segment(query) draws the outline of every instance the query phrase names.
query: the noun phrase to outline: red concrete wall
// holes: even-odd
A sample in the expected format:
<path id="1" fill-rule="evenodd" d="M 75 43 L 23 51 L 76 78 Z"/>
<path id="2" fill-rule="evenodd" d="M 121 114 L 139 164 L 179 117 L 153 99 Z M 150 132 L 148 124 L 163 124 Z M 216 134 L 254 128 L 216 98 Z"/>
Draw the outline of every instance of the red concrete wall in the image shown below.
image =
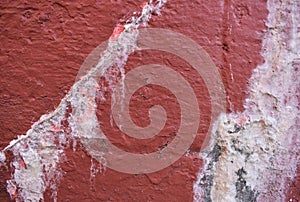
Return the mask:
<path id="1" fill-rule="evenodd" d="M 114 1 L 101 1 L 95 0 L 66 2 L 62 1 L 33 1 L 29 0 L 13 1 L 3 0 L 0 4 L 0 61 L 1 73 L 0 96 L 0 150 L 20 134 L 24 134 L 41 115 L 54 110 L 74 82 L 79 69 L 87 55 L 98 45 L 109 38 L 115 26 L 121 18 L 140 8 L 144 0 Z M 194 40 L 206 50 L 220 71 L 228 95 L 227 104 L 227 111 L 243 111 L 243 102 L 247 95 L 247 82 L 254 68 L 264 62 L 260 54 L 266 19 L 268 14 L 265 1 L 247 1 L 243 0 L 207 1 L 202 0 L 190 1 L 184 1 L 174 0 L 167 3 L 161 16 L 154 16 L 150 23 L 150 27 L 170 29 L 183 34 Z M 75 152 L 71 149 L 66 150 L 67 158 L 60 166 L 64 172 L 63 177 L 58 187 L 58 201 L 193 201 L 193 185 L 202 162 L 197 156 L 210 121 L 209 116 L 211 111 L 206 107 L 210 105 L 207 90 L 201 78 L 193 72 L 190 66 L 180 59 L 169 54 L 156 51 L 146 51 L 142 53 L 138 52 L 131 56 L 126 66 L 127 71 L 141 64 L 156 63 L 168 65 L 184 75 L 193 85 L 194 90 L 199 93 L 198 100 L 203 107 L 202 111 L 203 117 L 197 136 L 190 150 L 190 154 L 182 157 L 171 166 L 153 174 L 132 175 L 117 172 L 108 168 L 90 181 L 90 170 L 91 158 L 80 144 Z M 172 102 L 173 96 L 163 89 L 153 87 L 149 89 L 142 89 L 140 93 L 154 98 L 149 100 L 136 96 L 132 110 L 133 117 L 140 125 L 145 125 L 150 121 L 146 118 L 141 118 L 145 112 L 138 107 L 148 107 L 153 103 L 170 99 L 172 104 L 164 103 L 174 114 L 165 130 L 165 136 L 170 139 L 175 132 L 180 117 L 176 117 L 176 103 Z M 148 150 L 159 148 L 160 143 L 164 143 L 165 139 L 149 142 L 135 142 L 129 139 L 127 146 L 115 139 L 115 144 L 120 144 L 122 148 L 132 151 L 141 151 L 146 143 Z M 6 181 L 11 176 L 9 167 L 1 167 L 0 180 L 0 201 L 10 201 L 9 196 L 6 191 Z M 292 186 L 291 196 L 300 197 L 300 183 L 299 178 Z M 47 191 L 45 195 L 45 201 L 51 201 L 51 192 Z M 105 124 L 109 125 L 107 120 L 103 127 L 108 131 L 112 131 Z M 166 96 L 157 100 L 158 95 Z M 139 106 L 140 101 L 145 104 Z"/>

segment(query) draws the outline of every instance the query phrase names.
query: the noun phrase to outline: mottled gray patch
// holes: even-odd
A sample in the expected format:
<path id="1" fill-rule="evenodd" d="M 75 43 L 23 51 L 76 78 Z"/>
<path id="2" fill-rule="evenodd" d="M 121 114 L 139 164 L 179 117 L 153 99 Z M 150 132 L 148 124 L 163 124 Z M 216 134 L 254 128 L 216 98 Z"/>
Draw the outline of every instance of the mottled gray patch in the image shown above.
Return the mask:
<path id="1" fill-rule="evenodd" d="M 245 155 L 246 156 L 245 161 L 246 163 L 249 157 L 250 157 L 251 153 L 247 152 L 241 148 L 240 144 L 241 145 L 242 145 L 240 141 L 236 138 L 232 138 L 234 139 L 231 139 L 231 145 L 230 145 L 232 149 L 233 149 L 241 154 Z"/>
<path id="2" fill-rule="evenodd" d="M 200 184 L 204 189 L 204 202 L 212 202 L 211 195 L 211 188 L 213 185 L 213 172 L 207 172 L 210 174 L 205 174 L 201 180 L 200 179 Z M 208 158 L 211 159 L 211 160 L 208 165 L 207 169 L 208 171 L 212 171 L 214 168 L 215 163 L 219 160 L 219 158 L 221 155 L 221 147 L 217 144 L 216 144 L 211 152 L 208 153 Z"/>
<path id="3" fill-rule="evenodd" d="M 241 131 L 242 128 L 236 124 L 235 123 L 234 128 L 233 130 L 229 130 L 228 132 L 229 134 L 238 133 L 240 131 Z"/>
<path id="4" fill-rule="evenodd" d="M 250 188 L 252 187 L 248 186 L 247 187 L 246 179 L 245 181 L 244 175 L 248 174 L 247 173 L 244 169 L 243 167 L 236 172 L 238 179 L 236 183 L 235 182 L 236 187 L 236 191 L 237 193 L 235 197 L 237 202 L 256 202 L 258 194 L 256 190 Z"/>

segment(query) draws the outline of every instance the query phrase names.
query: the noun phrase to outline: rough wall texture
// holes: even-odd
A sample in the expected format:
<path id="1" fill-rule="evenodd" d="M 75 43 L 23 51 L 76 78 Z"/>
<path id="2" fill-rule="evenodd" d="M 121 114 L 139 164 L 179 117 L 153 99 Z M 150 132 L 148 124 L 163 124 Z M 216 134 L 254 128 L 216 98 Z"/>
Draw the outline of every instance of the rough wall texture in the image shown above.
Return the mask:
<path id="1" fill-rule="evenodd" d="M 98 44 L 108 39 L 116 26 L 124 16 L 130 16 L 133 11 L 141 10 L 142 1 L 76 1 L 72 2 L 54 1 L 43 2 L 35 1 L 1 1 L 0 6 L 0 58 L 1 72 L 0 149 L 5 148 L 17 135 L 24 134 L 42 115 L 54 110 L 73 84 L 79 69 L 85 58 Z M 65 155 L 59 166 L 62 176 L 57 186 L 57 201 L 192 201 L 194 196 L 193 187 L 199 169 L 203 163 L 198 155 L 210 121 L 209 96 L 202 80 L 184 61 L 166 53 L 146 51 L 141 53 L 137 52 L 130 56 L 125 67 L 126 72 L 138 65 L 150 63 L 160 63 L 168 65 L 180 72 L 189 80 L 198 97 L 202 110 L 203 118 L 196 138 L 189 152 L 169 167 L 153 174 L 132 175 L 117 172 L 108 168 L 101 167 L 97 161 L 91 159 L 83 145 L 78 144 L 75 151 L 71 148 L 65 149 Z M 238 112 L 244 110 L 243 104 L 248 94 L 248 82 L 254 68 L 265 61 L 260 53 L 268 15 L 267 5 L 265 1 L 190 1 L 176 1 L 167 2 L 161 16 L 155 15 L 150 21 L 149 27 L 167 28 L 183 34 L 193 39 L 207 51 L 220 71 L 227 94 L 227 112 Z M 165 104 L 168 112 L 174 113 L 160 140 L 146 143 L 115 139 L 115 144 L 132 152 L 146 151 L 158 148 L 165 143 L 165 138 L 172 140 L 179 121 L 176 102 L 170 93 L 163 89 L 153 87 L 143 89 L 133 102 L 143 102 L 142 107 L 149 108 L 152 102 Z M 15 167 L 8 162 L 1 168 L 0 201 L 9 201 L 11 196 L 6 192 L 8 180 Z M 132 117 L 142 126 L 150 122 L 139 107 L 132 107 Z M 290 181 L 289 198 L 300 200 L 299 186 L 300 180 Z M 103 113 L 103 128 L 112 135 L 114 131 L 108 127 L 110 119 Z M 53 201 L 53 191 L 49 186 L 44 195 L 45 201 Z M 243 170 L 240 169 L 239 182 L 243 182 Z M 14 157 L 8 152 L 5 157 L 12 161 Z M 17 192 L 12 197 L 19 197 Z"/>
<path id="2" fill-rule="evenodd" d="M 250 80 L 250 93 L 244 104 L 246 110 L 241 113 L 233 113 L 220 117 L 212 134 L 212 141 L 207 151 L 201 152 L 206 162 L 195 185 L 196 199 L 203 197 L 207 200 L 216 201 L 275 201 L 294 200 L 286 197 L 290 184 L 297 172 L 297 163 L 299 159 L 299 101 L 299 48 L 300 42 L 299 31 L 299 2 L 289 1 L 268 1 L 268 8 L 269 12 L 267 25 L 268 29 L 264 37 L 262 54 L 265 60 L 264 64 L 258 66 L 253 73 Z"/>

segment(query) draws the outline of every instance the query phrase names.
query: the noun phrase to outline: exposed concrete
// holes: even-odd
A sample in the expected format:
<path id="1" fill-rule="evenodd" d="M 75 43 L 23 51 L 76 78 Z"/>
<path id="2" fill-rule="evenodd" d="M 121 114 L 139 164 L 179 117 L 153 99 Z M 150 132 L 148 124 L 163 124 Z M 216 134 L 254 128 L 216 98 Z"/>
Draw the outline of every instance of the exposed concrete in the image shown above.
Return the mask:
<path id="1" fill-rule="evenodd" d="M 206 162 L 204 167 L 200 172 L 194 187 L 195 195 L 195 201 L 246 201 L 285 201 L 288 190 L 287 181 L 293 180 L 297 170 L 297 163 L 299 162 L 300 142 L 298 135 L 299 131 L 299 79 L 300 39 L 299 30 L 300 18 L 299 14 L 300 6 L 299 1 L 284 1 L 268 0 L 269 15 L 267 24 L 268 29 L 265 34 L 262 53 L 265 59 L 265 63 L 255 69 L 251 78 L 250 94 L 245 103 L 245 111 L 238 114 L 234 113 L 221 116 L 215 126 L 215 130 L 212 135 L 211 145 L 202 152 L 201 156 L 205 158 Z M 221 148 L 221 153 L 218 159 L 212 158 L 211 155 L 215 150 L 216 145 Z M 201 183 L 206 177 L 210 179 L 207 183 Z"/>

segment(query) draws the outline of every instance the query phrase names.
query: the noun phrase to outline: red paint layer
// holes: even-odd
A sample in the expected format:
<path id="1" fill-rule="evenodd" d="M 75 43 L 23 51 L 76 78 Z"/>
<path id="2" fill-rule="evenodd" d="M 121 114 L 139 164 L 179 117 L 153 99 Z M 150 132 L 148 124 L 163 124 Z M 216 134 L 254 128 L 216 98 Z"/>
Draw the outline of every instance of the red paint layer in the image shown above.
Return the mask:
<path id="1" fill-rule="evenodd" d="M 57 1 L 38 2 L 34 1 L 20 1 L 16 2 L 2 1 L 0 5 L 0 63 L 1 67 L 0 110 L 0 149 L 4 148 L 8 143 L 19 134 L 25 133 L 40 116 L 54 109 L 74 82 L 77 72 L 88 53 L 111 35 L 120 18 L 132 11 L 139 10 L 144 1 L 98 1 L 90 0 L 69 2 Z M 154 16 L 150 24 L 151 27 L 165 28 L 182 33 L 199 43 L 209 54 L 219 69 L 228 94 L 228 109 L 236 111 L 243 111 L 243 102 L 247 93 L 247 81 L 252 71 L 258 64 L 263 62 L 260 55 L 262 38 L 267 14 L 265 1 L 254 2 L 236 0 L 221 2 L 198 0 L 190 2 L 175 0 L 167 3 L 166 9 L 162 11 L 162 16 Z M 107 169 L 104 173 L 96 175 L 95 179 L 90 182 L 90 158 L 81 146 L 76 152 L 66 150 L 67 160 L 60 166 L 65 173 L 58 190 L 58 201 L 191 201 L 193 197 L 193 184 L 201 162 L 195 154 L 184 156 L 171 166 L 159 172 L 147 175 L 131 175 L 120 173 Z M 198 152 L 209 122 L 209 105 L 207 91 L 201 79 L 181 59 L 158 53 L 152 54 L 144 52 L 134 54 L 129 60 L 126 71 L 140 64 L 159 62 L 170 66 L 182 74 L 188 77 L 198 95 L 203 117 L 199 133 L 192 147 L 190 152 Z M 138 119 L 147 112 L 138 107 L 148 107 L 155 102 L 164 102 L 171 97 L 161 88 L 141 89 L 140 93 L 152 97 L 148 101 L 139 106 L 139 101 L 145 101 L 143 97 L 139 97 L 137 93 L 132 102 L 132 116 L 137 124 L 147 124 L 147 117 Z M 9 171 L 1 166 L 0 179 L 0 201 L 9 201 L 9 197 L 5 190 L 6 186 L 5 180 L 10 178 Z M 175 109 L 174 118 L 170 120 L 165 133 L 170 139 L 176 130 L 172 126 L 180 121 L 176 115 L 176 103 L 172 103 L 169 110 Z M 136 142 L 131 142 L 123 147 L 131 151 L 140 151 L 146 143 L 136 146 Z M 151 141 L 146 150 L 156 149 L 165 139 Z M 46 192 L 44 201 L 51 201 L 51 192 Z M 115 139 L 115 144 L 123 146 L 123 140 Z M 166 94 L 165 99 L 156 98 L 161 94 Z M 295 197 L 300 197 L 298 192 Z"/>

